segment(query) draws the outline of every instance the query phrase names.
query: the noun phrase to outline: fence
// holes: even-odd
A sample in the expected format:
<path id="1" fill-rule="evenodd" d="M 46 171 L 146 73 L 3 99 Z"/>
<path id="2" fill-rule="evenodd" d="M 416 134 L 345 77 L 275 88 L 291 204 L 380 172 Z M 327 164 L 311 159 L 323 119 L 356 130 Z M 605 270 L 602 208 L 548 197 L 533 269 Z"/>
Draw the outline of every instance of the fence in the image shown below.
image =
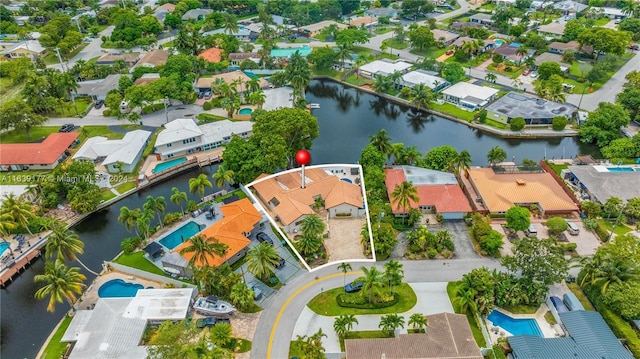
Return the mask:
<path id="1" fill-rule="evenodd" d="M 552 176 L 556 182 L 560 185 L 563 190 L 572 200 L 581 212 L 581 203 L 579 199 L 575 195 L 567 186 L 564 182 L 548 164 L 544 161 L 540 161 L 539 166 L 544 170 Z"/>
<path id="2" fill-rule="evenodd" d="M 158 282 L 170 283 L 174 285 L 178 288 L 185 287 L 194 288 L 198 288 L 194 285 L 167 277 L 148 272 L 127 266 L 112 262 L 106 261 L 105 260 L 105 264 L 111 267 L 115 270 L 133 275 L 138 277 L 147 279 Z"/>

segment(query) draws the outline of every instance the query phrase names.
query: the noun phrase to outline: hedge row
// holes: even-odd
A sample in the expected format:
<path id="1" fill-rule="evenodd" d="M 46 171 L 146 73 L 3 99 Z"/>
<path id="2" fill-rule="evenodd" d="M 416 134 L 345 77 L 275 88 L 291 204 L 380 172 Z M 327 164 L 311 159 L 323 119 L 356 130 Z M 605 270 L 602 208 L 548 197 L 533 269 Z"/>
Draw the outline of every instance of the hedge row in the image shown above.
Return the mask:
<path id="1" fill-rule="evenodd" d="M 609 238 L 610 234 L 606 228 L 602 225 L 599 223 L 598 223 L 595 229 L 595 232 L 599 238 L 602 242 L 607 242 Z"/>
<path id="2" fill-rule="evenodd" d="M 381 303 L 367 303 L 369 302 L 361 303 L 352 303 L 346 302 L 342 299 L 345 294 L 340 294 L 336 297 L 337 303 L 340 307 L 352 308 L 365 309 L 374 309 L 390 307 L 397 304 L 400 300 L 400 295 L 394 292 L 394 297 L 392 301 Z"/>

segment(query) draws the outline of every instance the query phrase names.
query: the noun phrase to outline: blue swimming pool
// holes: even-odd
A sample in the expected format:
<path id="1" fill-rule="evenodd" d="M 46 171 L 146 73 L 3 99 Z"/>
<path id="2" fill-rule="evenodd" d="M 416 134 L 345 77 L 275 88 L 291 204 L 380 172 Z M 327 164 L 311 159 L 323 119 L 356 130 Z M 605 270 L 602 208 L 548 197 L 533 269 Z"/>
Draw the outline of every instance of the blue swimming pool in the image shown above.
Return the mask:
<path id="1" fill-rule="evenodd" d="M 253 79 L 259 79 L 259 76 L 254 73 L 250 71 L 244 71 L 245 74 L 249 77 Z"/>
<path id="2" fill-rule="evenodd" d="M 494 40 L 494 41 L 497 46 L 503 46 L 501 45 L 505 42 L 504 41 L 500 39 L 498 39 Z"/>
<path id="3" fill-rule="evenodd" d="M 238 113 L 241 114 L 250 114 L 252 113 L 252 109 L 250 108 L 244 108 L 240 109 Z"/>
<path id="4" fill-rule="evenodd" d="M 349 183 L 352 183 L 352 180 L 348 178 L 341 178 L 341 180 Z"/>
<path id="5" fill-rule="evenodd" d="M 634 168 L 630 167 L 607 167 L 607 170 L 610 172 L 633 172 L 634 170 Z"/>
<path id="6" fill-rule="evenodd" d="M 116 280 L 111 280 L 105 283 L 99 288 L 98 293 L 100 298 L 127 297 L 134 297 L 139 289 L 144 289 L 143 285 L 131 283 L 124 281 L 120 279 L 114 279 Z"/>
<path id="7" fill-rule="evenodd" d="M 0 256 L 9 248 L 10 244 L 6 242 L 0 242 Z"/>
<path id="8" fill-rule="evenodd" d="M 171 250 L 183 243 L 186 240 L 192 237 L 199 232 L 200 232 L 200 228 L 198 224 L 192 221 L 190 221 L 181 227 L 177 229 L 165 237 L 159 240 L 160 244 Z"/>
<path id="9" fill-rule="evenodd" d="M 514 335 L 531 335 L 540 337 L 544 337 L 535 319 L 518 319 L 512 318 L 494 309 L 487 318 L 490 321 L 496 326 L 500 327 Z"/>
<path id="10" fill-rule="evenodd" d="M 520 46 L 521 48 L 522 44 L 517 42 L 512 42 L 511 41 L 510 46 L 519 48 Z"/>
<path id="11" fill-rule="evenodd" d="M 164 162 L 160 163 L 158 163 L 152 171 L 154 174 L 162 171 L 187 161 L 188 160 L 185 157 L 179 158 Z"/>

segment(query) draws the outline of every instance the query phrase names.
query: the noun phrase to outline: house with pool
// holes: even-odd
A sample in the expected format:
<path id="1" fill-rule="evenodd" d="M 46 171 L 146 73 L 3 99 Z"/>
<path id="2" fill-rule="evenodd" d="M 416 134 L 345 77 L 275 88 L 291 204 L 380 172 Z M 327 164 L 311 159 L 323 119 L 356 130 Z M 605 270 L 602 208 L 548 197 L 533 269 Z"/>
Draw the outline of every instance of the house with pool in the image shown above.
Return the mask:
<path id="1" fill-rule="evenodd" d="M 441 92 L 444 100 L 468 111 L 472 111 L 483 108 L 496 99 L 500 90 L 489 87 L 480 86 L 467 82 L 459 82 L 447 88 Z"/>
<path id="2" fill-rule="evenodd" d="M 561 175 L 566 181 L 576 192 L 580 193 L 582 198 L 597 202 L 604 204 L 606 200 L 612 197 L 620 198 L 624 203 L 632 198 L 636 198 L 640 197 L 640 165 L 630 166 L 600 165 L 580 165 L 578 166 L 570 166 L 561 172 Z"/>
<path id="3" fill-rule="evenodd" d="M 106 137 L 98 136 L 89 138 L 72 157 L 74 160 L 85 161 L 90 161 L 96 164 L 100 164 L 106 168 L 109 173 L 131 173 L 135 168 L 148 142 L 151 132 L 143 130 L 135 130 L 126 133 L 122 139 L 116 140 L 110 140 Z"/>
<path id="4" fill-rule="evenodd" d="M 463 219 L 465 214 L 473 211 L 454 174 L 411 166 L 393 166 L 395 167 L 385 169 L 385 183 L 389 197 L 390 198 L 396 186 L 406 181 L 412 183 L 417 190 L 419 198 L 418 203 L 410 199 L 410 207 L 420 210 L 421 213 L 440 214 L 446 219 L 452 220 L 459 219 Z M 407 212 L 396 204 L 392 209 L 393 214 L 397 217 L 407 216 Z"/>
<path id="5" fill-rule="evenodd" d="M 226 120 L 218 121 L 198 126 L 193 119 L 177 119 L 166 124 L 163 130 L 159 132 L 155 144 L 154 153 L 162 160 L 172 159 L 190 155 L 198 152 L 210 150 L 221 146 L 230 142 L 233 135 L 237 135 L 244 139 L 250 138 L 252 131 L 253 123 L 248 121 L 233 121 Z"/>
<path id="6" fill-rule="evenodd" d="M 518 117 L 522 117 L 527 125 L 546 125 L 551 124 L 554 117 L 563 116 L 569 120 L 576 116 L 578 108 L 572 104 L 555 102 L 524 94 L 511 91 L 507 94 L 486 107 L 487 113 L 487 118 L 505 124 L 509 124 L 511 120 Z"/>
<path id="7" fill-rule="evenodd" d="M 195 91 L 200 94 L 204 94 L 208 91 L 212 91 L 212 86 L 218 79 L 230 85 L 235 84 L 235 89 L 238 94 L 242 94 L 247 91 L 247 87 L 246 83 L 252 79 L 246 72 L 238 70 L 207 77 L 199 77 L 195 85 Z M 263 78 L 257 78 L 259 86 L 262 90 L 270 88 L 270 83 Z"/>

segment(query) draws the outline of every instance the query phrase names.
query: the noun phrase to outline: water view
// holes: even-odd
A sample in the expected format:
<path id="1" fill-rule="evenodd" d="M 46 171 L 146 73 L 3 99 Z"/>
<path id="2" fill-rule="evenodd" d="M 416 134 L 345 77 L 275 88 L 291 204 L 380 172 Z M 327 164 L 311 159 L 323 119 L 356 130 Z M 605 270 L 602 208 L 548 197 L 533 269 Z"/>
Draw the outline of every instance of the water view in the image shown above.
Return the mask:
<path id="1" fill-rule="evenodd" d="M 498 145 L 507 151 L 509 158 L 514 157 L 519 161 L 526 157 L 537 160 L 543 158 L 546 149 L 547 158 L 569 157 L 581 153 L 594 153 L 595 147 L 582 145 L 574 138 L 529 140 L 511 139 L 507 140 L 480 132 L 465 125 L 415 111 L 407 107 L 379 101 L 376 96 L 329 81 L 315 81 L 310 84 L 307 97 L 310 103 L 320 103 L 320 109 L 313 110 L 320 123 L 320 135 L 314 142 L 312 153 L 314 164 L 338 162 L 353 163 L 358 161 L 361 149 L 368 143 L 369 137 L 380 129 L 386 129 L 394 142 L 401 142 L 408 146 L 416 146 L 423 153 L 434 147 L 448 144 L 460 150 L 467 149 L 472 155 L 474 165 L 486 165 L 486 152 L 492 147 Z M 4 290 L 0 291 L 1 336 L 0 341 L 1 348 L 0 357 L 14 359 L 34 357 L 47 337 L 69 308 L 64 304 L 57 305 L 55 313 L 46 313 L 47 301 L 36 301 L 33 296 L 38 287 L 33 282 L 33 276 L 43 272 L 44 262 L 41 258 Z M 141 207 L 147 195 L 157 196 L 164 195 L 167 200 L 167 212 L 179 211 L 179 207 L 168 201 L 173 186 L 188 193 L 188 179 L 196 176 L 200 170 L 193 170 L 131 196 L 106 209 L 94 214 L 74 228 L 85 243 L 85 253 L 80 258 L 86 265 L 96 271 L 101 269 L 102 261 L 112 259 L 120 250 L 121 239 L 131 236 L 117 220 L 121 206 L 132 208 Z M 215 172 L 217 167 L 202 169 L 208 174 Z M 81 270 L 87 276 L 89 285 L 94 276 Z M 189 195 L 189 199 L 199 200 L 196 196 Z M 215 188 L 207 193 L 219 190 Z"/>

